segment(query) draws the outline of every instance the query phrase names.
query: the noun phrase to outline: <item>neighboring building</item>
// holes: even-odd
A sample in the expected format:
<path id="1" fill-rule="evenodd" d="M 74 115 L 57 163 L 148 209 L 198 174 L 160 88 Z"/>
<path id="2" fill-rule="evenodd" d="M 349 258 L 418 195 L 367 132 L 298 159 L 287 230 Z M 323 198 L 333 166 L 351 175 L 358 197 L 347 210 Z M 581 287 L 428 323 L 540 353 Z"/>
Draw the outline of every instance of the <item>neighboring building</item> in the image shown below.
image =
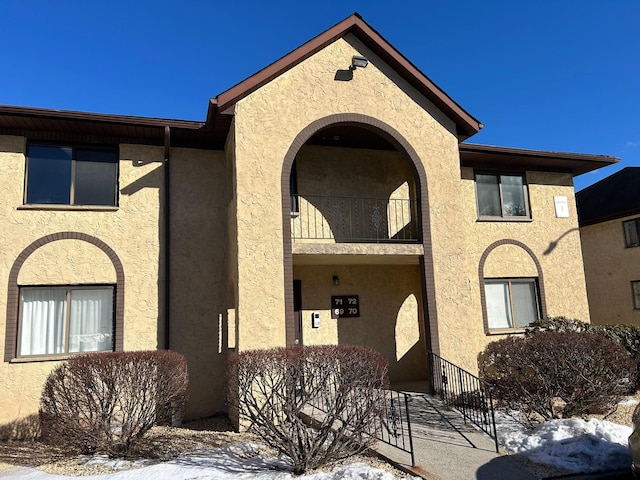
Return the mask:
<path id="1" fill-rule="evenodd" d="M 576 198 L 578 209 L 581 238 L 590 314 L 592 323 L 600 325 L 615 324 L 627 324 L 640 325 L 640 167 L 627 167 L 576 193 Z"/>
<path id="2" fill-rule="evenodd" d="M 43 381 L 60 360 L 78 351 L 170 348 L 187 356 L 191 381 L 188 417 L 198 417 L 225 410 L 225 369 L 229 352 L 301 344 L 351 343 L 371 346 L 389 359 L 391 381 L 428 379 L 427 349 L 471 371 L 477 371 L 477 354 L 491 341 L 521 331 L 532 319 L 551 314 L 589 319 L 572 177 L 616 162 L 612 157 L 525 150 L 460 143 L 480 131 L 481 123 L 458 105 L 357 15 L 351 16 L 210 101 L 205 123 L 0 106 L 0 286 L 0 328 L 4 361 L 1 365 L 0 422 L 10 422 L 36 411 Z"/>

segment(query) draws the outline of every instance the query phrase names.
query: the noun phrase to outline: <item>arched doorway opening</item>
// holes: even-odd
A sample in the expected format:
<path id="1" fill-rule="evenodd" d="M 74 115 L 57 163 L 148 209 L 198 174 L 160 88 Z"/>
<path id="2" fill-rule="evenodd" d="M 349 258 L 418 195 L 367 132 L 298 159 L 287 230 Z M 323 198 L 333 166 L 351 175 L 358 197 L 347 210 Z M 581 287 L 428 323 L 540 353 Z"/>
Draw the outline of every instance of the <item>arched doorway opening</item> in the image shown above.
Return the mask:
<path id="1" fill-rule="evenodd" d="M 428 196 L 424 167 L 414 149 L 396 130 L 379 120 L 359 114 L 338 114 L 318 120 L 299 133 L 285 156 L 282 173 L 282 198 L 287 344 L 326 344 L 345 343 L 365 345 L 380 351 L 389 360 L 391 381 L 427 379 L 426 350 L 438 351 L 437 323 L 433 285 L 433 266 L 428 215 Z"/>

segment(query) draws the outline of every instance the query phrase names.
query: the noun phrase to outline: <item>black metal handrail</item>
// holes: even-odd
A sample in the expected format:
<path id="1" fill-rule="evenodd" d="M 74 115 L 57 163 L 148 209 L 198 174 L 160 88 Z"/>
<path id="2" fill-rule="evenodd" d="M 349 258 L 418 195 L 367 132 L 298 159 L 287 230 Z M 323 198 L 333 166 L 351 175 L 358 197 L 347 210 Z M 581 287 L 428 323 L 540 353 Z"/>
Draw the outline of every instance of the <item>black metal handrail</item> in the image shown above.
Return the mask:
<path id="1" fill-rule="evenodd" d="M 383 390 L 381 397 L 384 402 L 382 413 L 378 421 L 370 426 L 366 434 L 397 449 L 409 454 L 411 458 L 411 465 L 415 466 L 415 457 L 409 408 L 410 394 L 393 390 Z M 319 390 L 322 394 L 316 395 L 308 404 L 312 418 L 316 410 L 326 414 L 332 410 L 337 386 L 334 380 L 329 379 L 321 385 L 309 384 L 305 387 Z M 357 408 L 357 401 L 353 404 Z"/>
<path id="2" fill-rule="evenodd" d="M 414 242 L 418 240 L 416 201 L 411 199 L 381 198 L 364 198 L 332 196 L 294 195 L 291 199 L 292 210 L 291 229 L 293 239 L 332 240 L 340 242 L 348 241 L 375 242 Z"/>
<path id="3" fill-rule="evenodd" d="M 465 421 L 470 421 L 493 439 L 495 443 L 496 452 L 499 452 L 499 448 L 493 403 L 492 388 L 476 376 L 433 353 L 429 352 L 431 369 L 432 389 L 433 393 L 439 395 L 444 404 L 460 411 Z"/>

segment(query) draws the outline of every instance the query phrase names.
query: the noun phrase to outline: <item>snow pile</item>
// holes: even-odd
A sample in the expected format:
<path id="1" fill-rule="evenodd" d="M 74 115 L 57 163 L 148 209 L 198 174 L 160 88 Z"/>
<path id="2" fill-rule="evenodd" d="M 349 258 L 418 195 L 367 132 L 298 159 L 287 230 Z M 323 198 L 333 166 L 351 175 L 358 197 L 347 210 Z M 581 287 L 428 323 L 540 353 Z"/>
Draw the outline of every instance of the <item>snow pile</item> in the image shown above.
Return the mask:
<path id="1" fill-rule="evenodd" d="M 577 418 L 553 420 L 542 423 L 530 429 L 526 429 L 507 416 L 503 414 L 496 417 L 500 441 L 508 453 L 520 453 L 534 462 L 564 469 L 571 472 L 591 472 L 629 468 L 631 461 L 628 445 L 628 438 L 633 429 L 607 421 L 594 419 L 587 421 Z"/>
<path id="2" fill-rule="evenodd" d="M 261 446 L 249 443 L 241 443 L 221 448 L 217 448 L 167 462 L 103 475 L 83 476 L 81 480 L 192 480 L 196 478 L 200 480 L 293 480 L 397 480 L 391 473 L 360 463 L 356 463 L 337 467 L 329 472 L 321 472 L 295 477 L 282 459 L 276 458 L 266 458 L 260 455 Z M 54 475 L 30 468 L 20 467 L 0 473 L 0 480 L 77 480 L 77 477 Z M 126 466 L 103 456 L 94 456 L 87 463 L 97 464 L 102 463 L 117 468 Z"/>

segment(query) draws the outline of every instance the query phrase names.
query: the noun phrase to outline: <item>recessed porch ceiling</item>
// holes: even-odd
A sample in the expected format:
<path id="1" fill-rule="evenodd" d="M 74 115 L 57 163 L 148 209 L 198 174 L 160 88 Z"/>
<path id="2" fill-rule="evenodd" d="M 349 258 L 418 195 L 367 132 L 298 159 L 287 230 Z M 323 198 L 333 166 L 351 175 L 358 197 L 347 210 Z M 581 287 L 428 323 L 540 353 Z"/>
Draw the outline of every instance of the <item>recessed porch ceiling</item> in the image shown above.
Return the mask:
<path id="1" fill-rule="evenodd" d="M 387 140 L 383 137 L 368 129 L 352 125 L 332 125 L 315 133 L 306 143 L 310 145 L 316 145 L 349 148 L 360 148 L 378 150 L 396 151 L 397 149 Z"/>

